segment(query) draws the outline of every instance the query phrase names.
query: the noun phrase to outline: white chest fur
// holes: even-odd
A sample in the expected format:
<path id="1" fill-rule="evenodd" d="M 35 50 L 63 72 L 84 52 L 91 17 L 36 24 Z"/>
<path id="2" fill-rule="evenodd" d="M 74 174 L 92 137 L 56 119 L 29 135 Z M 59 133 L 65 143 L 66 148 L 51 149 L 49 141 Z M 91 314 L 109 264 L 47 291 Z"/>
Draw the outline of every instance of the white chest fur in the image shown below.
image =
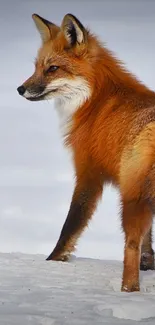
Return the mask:
<path id="1" fill-rule="evenodd" d="M 60 126 L 64 135 L 68 132 L 70 127 L 71 127 L 71 119 L 73 115 L 86 101 L 90 96 L 91 95 L 91 91 L 89 86 L 87 82 L 83 78 L 79 77 L 75 78 L 77 79 L 67 79 L 57 80 L 57 84 L 58 86 L 58 83 L 60 88 L 60 83 L 62 83 L 62 90 L 57 98 L 55 98 L 55 107 L 59 115 L 60 121 Z"/>

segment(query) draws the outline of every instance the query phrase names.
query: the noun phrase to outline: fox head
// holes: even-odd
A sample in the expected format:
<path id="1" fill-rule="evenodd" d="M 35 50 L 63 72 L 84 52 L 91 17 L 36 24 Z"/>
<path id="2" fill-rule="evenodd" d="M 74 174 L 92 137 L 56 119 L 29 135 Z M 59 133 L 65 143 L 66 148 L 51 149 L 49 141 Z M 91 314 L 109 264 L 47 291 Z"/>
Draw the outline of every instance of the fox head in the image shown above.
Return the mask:
<path id="1" fill-rule="evenodd" d="M 90 98 L 92 88 L 91 84 L 93 74 L 92 69 L 91 58 L 93 58 L 93 45 L 92 43 L 93 37 L 90 36 L 88 31 L 75 16 L 68 14 L 64 17 L 60 27 L 48 21 L 36 14 L 33 14 L 32 17 L 41 36 L 42 44 L 38 52 L 37 58 L 35 62 L 35 70 L 32 76 L 19 87 L 17 89 L 20 95 L 31 101 L 38 101 L 48 99 L 57 98 L 62 101 L 71 101 L 73 105 L 77 108 Z"/>

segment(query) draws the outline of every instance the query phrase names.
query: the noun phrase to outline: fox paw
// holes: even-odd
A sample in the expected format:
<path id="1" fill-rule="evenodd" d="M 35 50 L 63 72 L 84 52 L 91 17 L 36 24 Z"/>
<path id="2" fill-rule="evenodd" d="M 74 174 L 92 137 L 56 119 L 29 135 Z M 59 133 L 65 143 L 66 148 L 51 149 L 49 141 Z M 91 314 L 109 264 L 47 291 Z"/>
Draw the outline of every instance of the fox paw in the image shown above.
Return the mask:
<path id="1" fill-rule="evenodd" d="M 145 271 L 150 270 L 154 270 L 155 268 L 154 258 L 154 254 L 146 253 L 142 253 L 141 257 L 140 266 L 140 270 Z"/>
<path id="2" fill-rule="evenodd" d="M 53 253 L 50 254 L 46 260 L 49 261 L 50 260 L 57 261 L 68 262 L 70 259 L 70 253 L 66 253 L 68 252 L 64 253 L 59 255 L 57 255 Z"/>
<path id="3" fill-rule="evenodd" d="M 121 291 L 124 292 L 135 292 L 140 291 L 140 288 L 138 284 L 133 285 L 135 284 L 128 285 L 130 284 L 126 285 L 124 283 L 121 288 Z"/>

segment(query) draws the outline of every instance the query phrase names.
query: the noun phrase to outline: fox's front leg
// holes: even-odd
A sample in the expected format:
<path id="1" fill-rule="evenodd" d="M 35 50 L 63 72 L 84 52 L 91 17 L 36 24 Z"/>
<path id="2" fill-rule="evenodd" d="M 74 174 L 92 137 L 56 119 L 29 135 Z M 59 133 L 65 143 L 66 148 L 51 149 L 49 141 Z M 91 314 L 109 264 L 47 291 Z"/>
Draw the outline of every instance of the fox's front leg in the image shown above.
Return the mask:
<path id="1" fill-rule="evenodd" d="M 96 174 L 95 171 L 86 171 L 81 176 L 77 178 L 76 184 L 69 211 L 66 220 L 64 224 L 58 241 L 53 251 L 46 260 L 57 260 L 64 261 L 68 260 L 70 253 L 74 251 L 76 243 L 79 237 L 84 229 L 87 225 L 96 207 L 97 201 L 101 197 L 103 185 L 103 177 L 101 173 Z"/>

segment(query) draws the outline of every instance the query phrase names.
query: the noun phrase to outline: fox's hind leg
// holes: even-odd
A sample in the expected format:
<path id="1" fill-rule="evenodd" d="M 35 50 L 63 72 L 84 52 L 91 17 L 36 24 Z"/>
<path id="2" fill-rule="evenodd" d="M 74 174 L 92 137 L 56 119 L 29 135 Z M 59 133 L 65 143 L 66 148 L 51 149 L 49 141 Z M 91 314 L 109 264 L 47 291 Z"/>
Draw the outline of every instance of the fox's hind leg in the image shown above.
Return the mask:
<path id="1" fill-rule="evenodd" d="M 147 234 L 145 236 L 143 240 L 141 251 L 141 257 L 140 266 L 140 270 L 146 271 L 147 270 L 154 270 L 155 265 L 154 264 L 154 252 L 152 246 L 152 226 L 151 228 Z"/>
<path id="2" fill-rule="evenodd" d="M 155 204 L 155 127 L 155 123 L 151 122 L 145 127 L 123 153 L 120 168 L 120 187 L 123 205 L 122 220 L 122 224 L 125 234 L 124 266 L 122 286 L 123 291 L 139 291 L 139 271 L 140 265 L 144 267 L 144 257 L 147 257 L 145 253 L 149 253 L 147 259 L 147 268 L 153 267 L 153 261 L 151 239 L 151 230 Z M 142 249 L 143 258 L 141 258 L 141 247 Z"/>
<path id="3" fill-rule="evenodd" d="M 122 220 L 122 224 L 125 234 L 125 238 L 124 261 L 124 265 L 122 285 L 122 291 L 126 291 L 128 292 L 135 291 L 139 291 L 139 270 L 140 256 L 142 240 L 147 233 L 150 229 L 152 224 L 152 212 L 150 207 L 147 201 L 138 201 L 133 201 L 123 202 Z"/>
<path id="4" fill-rule="evenodd" d="M 145 236 L 143 240 L 141 252 L 141 254 L 140 269 L 145 271 L 147 270 L 151 270 L 155 269 L 154 256 L 154 251 L 152 247 L 152 232 L 153 234 L 152 228 L 152 224 L 151 227 L 147 234 Z M 154 216 L 155 212 L 155 165 L 153 165 L 150 170 L 148 174 L 147 178 L 145 182 L 145 196 L 149 202 L 152 210 L 152 213 Z"/>

